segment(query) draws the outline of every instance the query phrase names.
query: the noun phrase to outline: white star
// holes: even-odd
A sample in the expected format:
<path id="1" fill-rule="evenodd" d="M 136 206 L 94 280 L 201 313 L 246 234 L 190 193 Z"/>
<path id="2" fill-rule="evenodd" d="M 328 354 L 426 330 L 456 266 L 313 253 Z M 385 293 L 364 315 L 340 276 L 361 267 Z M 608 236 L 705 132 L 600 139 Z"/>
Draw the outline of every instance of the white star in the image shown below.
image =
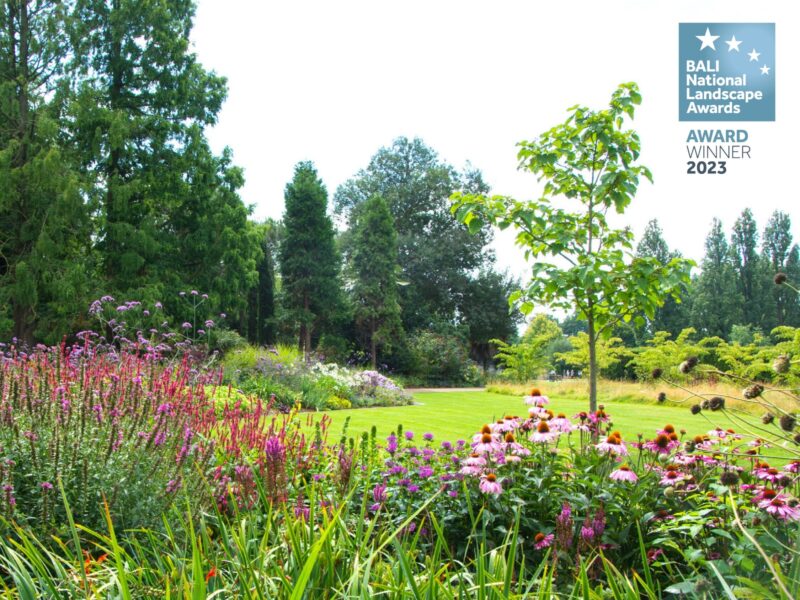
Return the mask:
<path id="1" fill-rule="evenodd" d="M 725 42 L 729 46 L 728 50 L 729 52 L 735 50 L 739 53 L 739 45 L 743 42 L 740 40 L 736 40 L 735 36 L 734 34 L 730 40 Z"/>
<path id="2" fill-rule="evenodd" d="M 715 36 L 711 35 L 709 27 L 707 27 L 704 36 L 694 36 L 702 42 L 700 50 L 710 47 L 711 49 L 716 51 L 715 42 L 720 36 Z"/>
<path id="3" fill-rule="evenodd" d="M 756 61 L 756 63 L 759 59 L 760 53 L 753 49 L 748 55 L 750 58 L 750 62 Z"/>
<path id="4" fill-rule="evenodd" d="M 768 76 L 770 69 L 771 68 L 765 65 L 761 67 L 761 73 Z"/>

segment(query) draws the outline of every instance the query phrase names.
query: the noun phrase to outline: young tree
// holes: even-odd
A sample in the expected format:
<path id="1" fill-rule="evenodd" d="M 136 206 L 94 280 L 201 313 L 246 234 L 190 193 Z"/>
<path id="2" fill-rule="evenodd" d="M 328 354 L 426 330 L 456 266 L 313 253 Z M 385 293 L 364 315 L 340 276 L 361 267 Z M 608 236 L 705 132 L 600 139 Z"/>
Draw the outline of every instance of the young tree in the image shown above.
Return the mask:
<path id="1" fill-rule="evenodd" d="M 353 281 L 352 292 L 356 324 L 368 340 L 372 368 L 376 369 L 379 348 L 390 348 L 392 340 L 402 335 L 397 287 L 398 266 L 397 261 L 397 237 L 391 214 L 384 200 L 379 196 L 372 196 L 361 206 L 354 227 L 350 258 Z"/>
<path id="2" fill-rule="evenodd" d="M 284 234 L 280 248 L 280 269 L 282 277 L 282 289 L 285 305 L 293 320 L 299 327 L 299 347 L 306 353 L 312 351 L 312 337 L 332 314 L 336 313 L 340 304 L 339 257 L 335 247 L 333 225 L 327 214 L 327 192 L 312 163 L 302 162 L 295 166 L 294 178 L 285 189 Z"/>
<path id="3" fill-rule="evenodd" d="M 688 280 L 692 261 L 674 258 L 665 266 L 653 257 L 637 257 L 632 254 L 633 236 L 629 229 L 612 229 L 605 217 L 610 208 L 621 214 L 632 200 L 642 176 L 651 179 L 649 169 L 637 164 L 640 148 L 639 136 L 633 131 L 623 128 L 626 115 L 632 118 L 641 98 L 636 84 L 626 83 L 615 90 L 608 109 L 596 111 L 580 106 L 573 107 L 567 120 L 546 132 L 534 141 L 521 143 L 518 156 L 521 166 L 545 179 L 543 199 L 530 201 L 518 201 L 508 197 L 457 193 L 453 195 L 453 213 L 473 231 L 478 231 L 486 224 L 497 225 L 502 229 L 513 226 L 518 230 L 515 242 L 525 248 L 526 259 L 538 259 L 532 265 L 532 277 L 526 288 L 513 296 L 524 312 L 530 312 L 536 304 L 577 311 L 587 322 L 590 411 L 597 409 L 598 342 L 608 337 L 617 323 L 631 321 L 644 323 L 644 315 L 651 318 L 667 296 L 677 297 Z M 554 198 L 559 196 L 578 202 L 581 208 L 575 211 L 555 204 Z"/>

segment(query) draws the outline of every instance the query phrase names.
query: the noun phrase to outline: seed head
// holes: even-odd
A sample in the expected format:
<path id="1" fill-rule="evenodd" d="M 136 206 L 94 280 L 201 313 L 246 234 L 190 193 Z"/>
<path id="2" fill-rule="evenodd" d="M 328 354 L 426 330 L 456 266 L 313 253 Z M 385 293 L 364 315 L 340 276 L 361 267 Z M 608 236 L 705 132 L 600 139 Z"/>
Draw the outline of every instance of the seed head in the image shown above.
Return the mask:
<path id="1" fill-rule="evenodd" d="M 720 478 L 720 482 L 724 485 L 729 486 L 733 486 L 737 484 L 739 480 L 738 474 L 734 471 L 726 470 L 721 474 Z"/>
<path id="2" fill-rule="evenodd" d="M 718 396 L 714 396 L 709 401 L 709 407 L 711 411 L 716 411 L 724 409 L 725 402 L 723 398 Z"/>
<path id="3" fill-rule="evenodd" d="M 783 374 L 787 373 L 790 367 L 790 362 L 789 358 L 785 355 L 779 355 L 774 361 L 772 367 L 775 372 L 779 374 Z"/>
<path id="4" fill-rule="evenodd" d="M 785 283 L 788 279 L 787 275 L 782 272 L 778 272 L 774 277 L 774 283 L 777 285 L 781 285 Z"/>
<path id="5" fill-rule="evenodd" d="M 654 368 L 651 373 L 651 377 L 654 379 L 659 379 L 663 374 L 663 369 L 659 368 Z"/>
<path id="6" fill-rule="evenodd" d="M 666 401 L 667 397 L 666 393 L 664 392 L 660 392 L 658 395 L 657 399 L 659 403 L 663 403 Z"/>
<path id="7" fill-rule="evenodd" d="M 762 385 L 758 384 L 754 384 L 749 386 L 743 390 L 743 396 L 747 399 L 753 399 L 759 397 L 763 393 L 764 389 Z"/>
<path id="8" fill-rule="evenodd" d="M 772 424 L 774 422 L 775 416 L 774 414 L 770 413 L 765 413 L 762 417 L 762 423 L 766 425 Z"/>
<path id="9" fill-rule="evenodd" d="M 696 415 L 700 413 L 702 409 L 700 405 L 699 404 L 695 404 L 690 408 L 692 415 Z"/>
<path id="10" fill-rule="evenodd" d="M 681 363 L 679 367 L 680 372 L 684 374 L 688 374 L 699 362 L 697 356 L 690 356 Z"/>
<path id="11" fill-rule="evenodd" d="M 791 415 L 782 415 L 779 422 L 781 429 L 787 432 L 791 432 L 794 430 L 796 423 L 796 418 Z"/>

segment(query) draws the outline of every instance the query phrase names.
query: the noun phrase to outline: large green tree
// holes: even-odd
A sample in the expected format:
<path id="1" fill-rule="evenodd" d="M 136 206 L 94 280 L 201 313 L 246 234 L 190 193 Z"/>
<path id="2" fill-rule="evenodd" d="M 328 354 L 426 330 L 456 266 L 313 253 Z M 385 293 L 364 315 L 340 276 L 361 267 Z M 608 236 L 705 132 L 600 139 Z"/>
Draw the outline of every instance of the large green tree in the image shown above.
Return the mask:
<path id="1" fill-rule="evenodd" d="M 258 275 L 258 282 L 249 291 L 246 311 L 247 319 L 247 338 L 252 343 L 260 345 L 274 344 L 276 338 L 275 315 L 275 274 L 273 252 L 270 246 L 271 228 L 271 222 L 253 225 L 261 241 L 260 245 L 262 253 L 257 262 L 256 270 Z"/>
<path id="2" fill-rule="evenodd" d="M 76 100 L 70 128 L 70 141 L 82 160 L 82 168 L 94 178 L 93 196 L 100 204 L 101 227 L 97 237 L 97 251 L 102 261 L 105 290 L 131 296 L 172 301 L 178 291 L 191 286 L 209 292 L 213 303 L 230 312 L 240 311 L 256 278 L 255 263 L 258 253 L 258 240 L 247 227 L 248 211 L 237 194 L 243 182 L 242 171 L 233 165 L 229 150 L 217 157 L 209 148 L 204 129 L 215 122 L 226 93 L 225 79 L 203 69 L 190 49 L 190 34 L 195 6 L 193 1 L 143 2 L 136 0 L 76 0 L 70 32 L 74 46 L 70 68 Z"/>
<path id="3" fill-rule="evenodd" d="M 371 196 L 378 195 L 385 200 L 393 217 L 398 237 L 398 260 L 401 270 L 401 279 L 408 284 L 399 289 L 404 330 L 430 329 L 438 324 L 457 322 L 472 272 L 492 264 L 493 254 L 485 247 L 491 238 L 491 231 L 485 230 L 471 237 L 465 227 L 453 220 L 449 213 L 448 198 L 456 189 L 471 193 L 486 193 L 488 189 L 479 172 L 469 167 L 461 173 L 439 158 L 437 154 L 420 139 L 411 140 L 401 137 L 375 154 L 366 168 L 337 189 L 334 198 L 335 211 L 351 226 L 357 220 L 360 208 Z M 343 238 L 344 254 L 349 252 L 349 235 Z"/>
<path id="4" fill-rule="evenodd" d="M 398 292 L 397 236 L 391 214 L 385 201 L 379 196 L 373 196 L 363 203 L 353 226 L 353 235 L 350 256 L 352 283 L 352 298 L 356 325 L 367 341 L 372 368 L 376 368 L 379 349 L 390 348 L 393 340 L 402 338 Z"/>
<path id="5" fill-rule="evenodd" d="M 285 308 L 299 332 L 299 347 L 306 352 L 312 351 L 312 340 L 339 310 L 341 285 L 339 276 L 340 258 L 335 246 L 333 224 L 327 213 L 327 191 L 311 162 L 301 162 L 295 168 L 293 180 L 287 184 L 285 191 L 285 210 L 283 218 L 284 232 L 280 248 L 280 269 L 282 277 L 282 292 Z"/>
<path id="6" fill-rule="evenodd" d="M 54 342 L 73 327 L 88 303 L 93 267 L 88 253 L 91 233 L 90 204 L 86 202 L 83 183 L 70 151 L 60 146 L 59 134 L 72 106 L 66 88 L 64 67 L 70 51 L 63 28 L 66 20 L 65 5 L 58 3 L 29 0 L 9 0 L 0 4 L 0 330 L 5 338 L 9 333 L 26 344 L 37 340 Z"/>
<path id="7" fill-rule="evenodd" d="M 701 273 L 693 280 L 690 322 L 702 337 L 714 337 L 727 338 L 733 325 L 742 322 L 743 314 L 736 284 L 736 278 L 731 252 L 720 220 L 715 218 L 705 241 L 705 253 L 701 265 Z"/>
<path id="8" fill-rule="evenodd" d="M 514 296 L 523 311 L 530 312 L 536 304 L 577 311 L 587 322 L 590 410 L 597 409 L 598 342 L 608 338 L 617 323 L 633 320 L 641 324 L 645 316 L 652 318 L 667 296 L 677 296 L 688 281 L 691 261 L 675 258 L 666 265 L 651 257 L 638 257 L 633 255 L 633 236 L 630 229 L 612 229 L 606 215 L 610 209 L 622 214 L 633 199 L 641 176 L 651 179 L 649 169 L 638 164 L 640 141 L 635 131 L 624 128 L 626 116 L 632 118 L 641 98 L 636 85 L 628 82 L 614 92 L 609 107 L 603 110 L 591 110 L 582 106 L 573 107 L 566 121 L 545 132 L 535 140 L 521 143 L 518 158 L 522 167 L 538 175 L 545 182 L 543 196 L 540 200 L 518 201 L 508 197 L 457 193 L 452 197 L 454 214 L 474 232 L 488 224 L 517 229 L 516 243 L 525 249 L 526 258 L 533 259 L 532 276 L 526 288 Z M 557 205 L 559 197 L 573 201 Z"/>

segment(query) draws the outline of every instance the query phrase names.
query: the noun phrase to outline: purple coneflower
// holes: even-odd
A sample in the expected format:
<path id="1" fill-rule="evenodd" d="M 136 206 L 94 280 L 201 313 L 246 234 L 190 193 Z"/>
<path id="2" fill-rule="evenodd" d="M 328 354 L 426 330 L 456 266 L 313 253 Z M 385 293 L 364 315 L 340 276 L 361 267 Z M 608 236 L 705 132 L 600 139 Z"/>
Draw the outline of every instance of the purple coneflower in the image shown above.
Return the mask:
<path id="1" fill-rule="evenodd" d="M 620 438 L 610 435 L 605 441 L 600 443 L 595 446 L 600 452 L 622 456 L 628 454 L 627 448 Z"/>
<path id="2" fill-rule="evenodd" d="M 773 498 L 764 500 L 759 503 L 759 507 L 765 510 L 780 520 L 785 521 L 793 520 L 795 521 L 800 520 L 800 510 L 795 506 L 789 504 L 787 496 L 780 494 L 776 494 Z"/>
<path id="3" fill-rule="evenodd" d="M 480 491 L 486 494 L 491 494 L 498 495 L 503 492 L 501 483 L 497 481 L 496 475 L 492 473 L 487 474 L 482 476 L 479 486 Z"/>
<path id="4" fill-rule="evenodd" d="M 535 535 L 534 540 L 534 548 L 537 550 L 541 550 L 548 547 L 552 545 L 555 536 L 551 533 L 546 535 L 540 532 Z"/>
<path id="5" fill-rule="evenodd" d="M 667 470 L 660 481 L 660 485 L 668 486 L 684 480 L 688 477 L 686 475 L 675 470 Z"/>
<path id="6" fill-rule="evenodd" d="M 611 472 L 609 476 L 612 480 L 619 481 L 623 481 L 635 483 L 638 479 L 638 477 L 635 472 L 630 469 L 627 464 L 623 464 L 617 469 Z"/>
<path id="7" fill-rule="evenodd" d="M 558 437 L 559 433 L 551 430 L 547 422 L 545 421 L 541 421 L 537 424 L 535 432 L 530 437 L 531 441 L 539 443 L 546 443 L 551 441 Z"/>

